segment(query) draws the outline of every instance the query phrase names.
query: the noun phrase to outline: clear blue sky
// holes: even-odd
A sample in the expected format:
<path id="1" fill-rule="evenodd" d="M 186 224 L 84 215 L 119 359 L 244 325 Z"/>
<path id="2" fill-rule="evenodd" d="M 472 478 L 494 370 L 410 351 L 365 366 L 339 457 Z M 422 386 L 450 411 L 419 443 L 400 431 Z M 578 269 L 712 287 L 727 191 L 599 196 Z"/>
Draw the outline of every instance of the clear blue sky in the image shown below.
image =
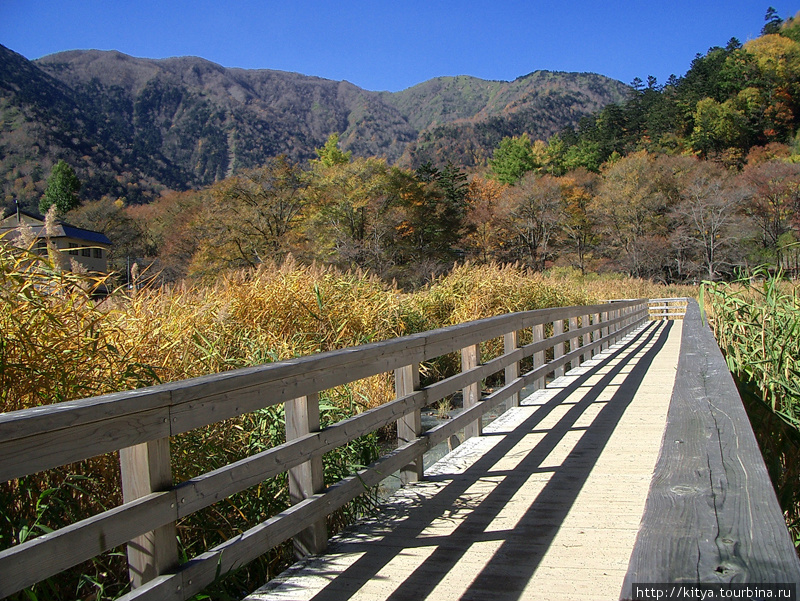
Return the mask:
<path id="1" fill-rule="evenodd" d="M 695 55 L 736 37 L 743 42 L 758 36 L 768 7 L 774 5 L 781 17 L 795 16 L 800 4 L 771 0 L 608 0 L 602 1 L 428 0 L 424 1 L 210 0 L 101 0 L 0 0 L 0 43 L 31 59 L 68 49 L 113 49 L 138 57 L 159 58 L 187 55 L 199 56 L 228 67 L 281 69 L 338 80 L 347 80 L 366 89 L 397 91 L 440 75 L 471 75 L 486 79 L 510 80 L 539 69 L 596 72 L 629 83 L 636 77 L 656 76 L 661 83 L 671 74 L 684 75 Z"/>

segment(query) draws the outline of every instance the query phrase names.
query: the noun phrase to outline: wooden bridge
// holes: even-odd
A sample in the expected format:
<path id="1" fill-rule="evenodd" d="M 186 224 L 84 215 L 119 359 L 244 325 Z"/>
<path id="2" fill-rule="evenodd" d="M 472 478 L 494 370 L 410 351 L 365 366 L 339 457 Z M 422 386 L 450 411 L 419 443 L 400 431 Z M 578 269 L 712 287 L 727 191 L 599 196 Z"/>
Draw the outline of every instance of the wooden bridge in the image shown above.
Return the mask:
<path id="1" fill-rule="evenodd" d="M 125 503 L 87 519 L 0 552 L 0 597 L 5 597 L 126 542 L 133 590 L 123 599 L 188 599 L 225 574 L 292 537 L 299 552 L 314 554 L 256 593 L 250 599 L 631 599 L 639 583 L 800 583 L 800 567 L 746 415 L 724 361 L 693 300 L 639 299 L 592 306 L 540 310 L 505 315 L 383 342 L 185 381 L 0 415 L 0 482 L 119 450 Z M 172 483 L 169 437 L 282 402 L 286 409 L 286 443 L 187 481 Z M 178 561 L 175 523 L 181 518 L 288 470 L 293 507 L 182 564 Z M 395 372 L 396 400 L 323 429 L 319 425 L 319 392 L 385 372 Z M 325 488 L 322 454 L 396 421 L 399 446 L 353 476 Z M 398 470 L 405 487 L 373 517 L 328 542 L 324 517 Z M 459 391 L 465 408 L 455 417 L 423 433 L 420 410 Z M 451 352 L 461 352 L 461 373 L 422 387 L 419 365 Z M 454 436 L 467 440 L 423 475 L 423 454 Z M 501 373 L 499 388 L 484 393 L 480 382 Z M 484 428 L 481 417 L 501 406 L 508 409 Z M 481 362 L 481 343 L 503 349 Z"/>

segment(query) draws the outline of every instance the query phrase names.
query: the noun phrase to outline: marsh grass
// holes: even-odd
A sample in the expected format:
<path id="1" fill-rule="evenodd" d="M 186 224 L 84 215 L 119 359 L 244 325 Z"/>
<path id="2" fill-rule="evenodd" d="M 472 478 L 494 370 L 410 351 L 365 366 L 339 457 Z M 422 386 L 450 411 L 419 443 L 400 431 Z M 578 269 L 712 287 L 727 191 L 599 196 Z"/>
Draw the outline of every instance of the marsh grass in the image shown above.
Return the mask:
<path id="1" fill-rule="evenodd" d="M 791 283 L 765 273 L 757 273 L 754 277 L 731 283 L 705 283 L 703 287 L 703 304 L 708 310 L 711 325 L 731 371 L 744 381 L 753 384 L 772 411 L 800 430 L 800 299 L 797 287 Z"/>
<path id="2" fill-rule="evenodd" d="M 460 265 L 416 293 L 407 294 L 369 274 L 297 264 L 290 259 L 280 265 L 264 265 L 255 270 L 221 274 L 213 286 L 184 284 L 162 289 L 117 290 L 101 302 L 94 294 L 105 282 L 100 278 L 63 270 L 56 252 L 44 256 L 0 242 L 0 411 L 11 411 L 266 363 L 386 339 L 508 312 L 584 303 L 637 294 L 664 296 L 666 291 L 643 292 L 651 284 L 623 279 L 577 278 L 570 274 L 541 275 L 510 265 Z M 118 455 L 112 454 L 0 484 L 0 548 L 5 548 L 118 505 L 121 501 Z M 171 440 L 173 477 L 176 483 L 282 443 L 285 437 L 282 407 L 270 407 L 176 436 Z M 220 502 L 178 523 L 181 554 L 186 559 L 266 519 L 289 505 L 285 474 Z M 124 550 L 118 549 L 16 595 L 15 599 L 114 598 L 127 590 Z M 392 374 L 381 374 L 321 393 L 322 423 L 332 423 L 394 398 Z M 206 598 L 234 598 L 279 572 L 291 558 L 291 545 L 284 545 L 212 587 Z M 333 483 L 376 458 L 383 433 L 374 433 L 323 457 L 327 483 Z M 371 493 L 328 518 L 331 531 L 336 531 L 375 505 Z M 460 358 L 454 353 L 421 366 L 424 380 L 431 381 L 460 371 Z M 502 353 L 502 338 L 485 343 L 481 353 L 488 359 Z"/>

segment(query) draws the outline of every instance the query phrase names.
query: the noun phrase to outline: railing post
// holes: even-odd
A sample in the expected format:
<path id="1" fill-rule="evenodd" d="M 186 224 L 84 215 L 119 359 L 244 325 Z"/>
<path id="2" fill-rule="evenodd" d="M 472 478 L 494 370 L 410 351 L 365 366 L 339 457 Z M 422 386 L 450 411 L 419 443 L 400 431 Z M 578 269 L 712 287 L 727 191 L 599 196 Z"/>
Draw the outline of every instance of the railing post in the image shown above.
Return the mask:
<path id="1" fill-rule="evenodd" d="M 569 318 L 569 331 L 573 332 L 578 329 L 578 317 Z M 570 353 L 571 353 L 579 348 L 579 339 L 576 335 L 576 337 L 570 339 Z M 580 365 L 581 361 L 580 357 L 575 357 L 570 363 L 570 369 L 574 369 Z"/>
<path id="2" fill-rule="evenodd" d="M 420 388 L 419 364 L 412 364 L 395 369 L 395 393 L 397 398 L 409 395 Z M 397 430 L 398 446 L 408 443 L 419 437 L 422 431 L 421 424 L 421 412 L 419 408 L 397 419 Z M 421 455 L 411 463 L 400 469 L 400 478 L 403 485 L 423 479 L 423 459 Z"/>
<path id="3" fill-rule="evenodd" d="M 591 342 L 595 342 L 599 337 L 602 337 L 602 332 L 599 326 L 600 320 L 600 314 L 599 312 L 592 315 L 591 320 L 594 327 L 590 336 Z M 601 348 L 592 349 L 592 356 L 602 351 Z"/>
<path id="4" fill-rule="evenodd" d="M 515 330 L 504 335 L 504 352 L 507 354 L 518 348 L 518 332 Z M 505 368 L 505 385 L 508 385 L 519 377 L 519 362 L 514 362 Z M 515 391 L 506 402 L 506 408 L 517 407 L 520 403 L 520 393 Z"/>
<path id="5" fill-rule="evenodd" d="M 542 342 L 544 339 L 544 324 L 539 324 L 534 326 L 533 327 L 533 343 Z M 545 364 L 545 351 L 544 350 L 534 353 L 533 369 L 537 369 Z M 534 389 L 539 390 L 545 388 L 545 381 L 546 383 L 545 375 L 543 375 L 534 382 Z"/>
<path id="6" fill-rule="evenodd" d="M 553 322 L 553 337 L 558 336 L 564 333 L 564 322 L 562 319 L 558 319 Z M 558 359 L 564 355 L 565 344 L 562 342 L 554 345 L 554 359 Z M 565 366 L 562 365 L 554 369 L 554 377 L 559 377 L 565 375 Z"/>
<path id="7" fill-rule="evenodd" d="M 581 347 L 590 346 L 592 338 L 591 330 L 590 332 L 582 335 L 581 338 Z M 591 325 L 592 321 L 592 316 L 589 314 L 585 314 L 587 315 L 581 316 L 581 326 L 583 327 Z M 592 355 L 592 350 L 586 349 L 581 355 L 581 363 L 585 362 L 591 359 Z"/>
<path id="8" fill-rule="evenodd" d="M 478 366 L 480 362 L 480 345 L 472 345 L 461 350 L 462 358 L 462 371 L 466 371 Z M 465 410 L 477 404 L 480 399 L 480 382 L 476 381 L 462 389 L 463 407 Z M 464 434 L 465 439 L 482 434 L 482 419 L 479 418 L 466 426 Z"/>
<path id="9" fill-rule="evenodd" d="M 610 335 L 610 328 L 607 321 L 610 321 L 610 311 L 607 310 L 602 312 L 602 323 L 605 324 L 601 329 L 601 337 L 605 337 Z M 606 350 L 610 345 L 610 340 L 606 340 L 601 346 L 601 351 Z"/>
<path id="10" fill-rule="evenodd" d="M 285 402 L 286 441 L 292 440 L 316 431 L 320 431 L 319 394 L 314 394 L 293 399 Z M 325 489 L 322 456 L 316 456 L 301 464 L 288 470 L 290 501 L 295 504 Z M 294 537 L 295 555 L 299 558 L 324 551 L 327 546 L 327 528 L 325 518 L 322 518 Z"/>
<path id="11" fill-rule="evenodd" d="M 169 490 L 173 485 L 170 461 L 169 438 L 163 438 L 119 450 L 123 501 L 127 503 L 152 493 Z M 132 587 L 137 588 L 158 576 L 179 567 L 178 556 L 176 524 L 172 522 L 134 539 L 127 544 L 127 552 L 129 576 Z"/>

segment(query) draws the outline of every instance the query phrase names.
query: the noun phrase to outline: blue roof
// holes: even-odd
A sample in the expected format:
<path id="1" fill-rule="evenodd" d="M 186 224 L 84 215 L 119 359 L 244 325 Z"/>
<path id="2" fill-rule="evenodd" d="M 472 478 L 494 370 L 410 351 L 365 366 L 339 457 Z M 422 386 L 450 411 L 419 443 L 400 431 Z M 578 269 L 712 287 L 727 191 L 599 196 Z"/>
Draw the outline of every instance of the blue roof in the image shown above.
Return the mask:
<path id="1" fill-rule="evenodd" d="M 61 224 L 61 228 L 63 229 L 65 236 L 80 239 L 99 244 L 111 245 L 111 242 L 105 234 L 64 224 Z"/>
<path id="2" fill-rule="evenodd" d="M 95 244 L 112 245 L 112 243 L 106 235 L 102 233 L 70 225 L 60 221 L 55 221 L 54 227 L 53 238 L 67 237 Z M 32 224 L 32 229 L 37 237 L 45 237 L 44 217 L 39 215 L 24 211 L 19 211 L 19 214 L 24 215 L 40 222 L 43 225 Z M 2 228 L 5 230 L 12 229 L 17 226 L 11 226 L 7 225 Z"/>

